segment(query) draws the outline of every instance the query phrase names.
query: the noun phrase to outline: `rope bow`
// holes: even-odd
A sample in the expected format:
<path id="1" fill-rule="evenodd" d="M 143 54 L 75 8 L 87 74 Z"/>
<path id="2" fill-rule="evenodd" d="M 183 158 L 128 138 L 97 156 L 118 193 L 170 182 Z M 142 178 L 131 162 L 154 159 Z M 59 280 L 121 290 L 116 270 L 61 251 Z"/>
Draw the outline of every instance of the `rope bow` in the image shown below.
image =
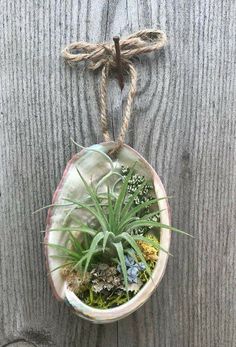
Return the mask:
<path id="1" fill-rule="evenodd" d="M 137 81 L 137 73 L 131 59 L 141 54 L 153 52 L 158 50 L 165 46 L 167 39 L 165 33 L 159 30 L 150 29 L 146 29 L 133 34 L 119 41 L 120 45 L 120 62 L 122 69 L 128 73 L 130 77 L 130 86 L 122 124 L 118 138 L 117 145 L 113 152 L 114 155 L 119 150 L 124 142 L 130 119 L 134 97 L 136 93 Z M 72 43 L 65 48 L 62 53 L 65 59 L 73 63 L 78 63 L 82 61 L 88 62 L 88 68 L 94 70 L 101 68 L 102 72 L 100 86 L 100 107 L 102 130 L 104 139 L 106 142 L 111 140 L 108 128 L 107 101 L 107 94 L 108 78 L 111 70 L 117 69 L 117 60 L 116 51 L 114 43 L 99 43 L 95 44 L 81 41 Z"/>

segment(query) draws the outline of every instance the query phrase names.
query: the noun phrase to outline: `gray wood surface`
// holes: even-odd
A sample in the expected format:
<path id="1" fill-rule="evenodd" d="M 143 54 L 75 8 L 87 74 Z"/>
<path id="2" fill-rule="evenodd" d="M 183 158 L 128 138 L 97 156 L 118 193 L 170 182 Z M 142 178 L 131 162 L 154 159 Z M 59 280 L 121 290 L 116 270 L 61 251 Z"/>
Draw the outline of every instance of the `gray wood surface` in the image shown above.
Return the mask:
<path id="1" fill-rule="evenodd" d="M 1 0 L 0 21 L 0 189 L 1 193 L 0 248 L 0 345 L 23 346 L 27 341 L 35 346 L 160 347 L 232 347 L 236 345 L 236 278 L 235 273 L 236 165 L 235 157 L 236 149 L 236 4 L 234 0 L 167 1 L 163 0 L 96 1 L 74 0 Z M 76 150 L 69 137 L 86 146 L 103 140 L 99 126 L 98 95 L 98 74 L 82 68 L 71 69 L 60 56 L 61 49 L 72 41 L 80 39 L 94 42 L 109 40 L 115 35 L 125 35 L 147 27 L 159 27 L 168 33 L 169 45 L 163 52 L 143 57 L 137 62 L 138 78 L 138 94 L 135 102 L 134 115 L 126 141 L 148 159 L 162 178 L 169 195 L 174 195 L 171 204 L 174 225 L 195 235 L 195 241 L 174 235 L 171 250 L 175 256 L 169 261 L 166 273 L 159 288 L 149 301 L 133 315 L 117 323 L 105 326 L 93 325 L 74 316 L 66 306 L 54 300 L 47 279 L 42 244 L 46 213 L 31 215 L 34 210 L 49 203 L 67 162 Z M 116 81 L 111 81 L 109 106 L 112 116 L 113 131 L 116 136 L 120 124 L 122 97 Z"/>

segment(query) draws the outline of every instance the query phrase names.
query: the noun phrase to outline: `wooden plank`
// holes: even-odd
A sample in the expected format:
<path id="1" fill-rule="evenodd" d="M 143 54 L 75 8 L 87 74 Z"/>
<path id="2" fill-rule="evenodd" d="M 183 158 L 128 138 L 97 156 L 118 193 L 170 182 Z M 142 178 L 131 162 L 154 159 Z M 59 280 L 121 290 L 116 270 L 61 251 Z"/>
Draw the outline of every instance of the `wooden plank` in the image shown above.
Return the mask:
<path id="1" fill-rule="evenodd" d="M 91 1 L 79 0 L 10 1 L 2 0 L 0 16 L 0 49 L 1 57 L 0 102 L 1 206 L 0 281 L 1 285 L 0 312 L 0 345 L 24 340 L 39 346 L 126 346 L 145 347 L 234 346 L 236 338 L 235 254 L 236 239 L 234 231 L 236 200 L 235 142 L 236 134 L 235 20 L 236 12 L 235 1 L 205 0 L 194 3 L 182 0 L 174 4 L 167 1 Z M 169 195 L 174 195 L 171 205 L 173 212 L 173 224 L 192 233 L 196 237 L 195 241 L 173 235 L 172 253 L 176 256 L 169 261 L 166 274 L 158 290 L 144 307 L 125 320 L 106 326 L 96 326 L 75 317 L 66 306 L 54 300 L 47 282 L 43 252 L 40 244 L 45 223 L 46 211 L 32 216 L 34 210 L 49 203 L 67 162 L 76 150 L 69 137 L 86 146 L 102 140 L 99 124 L 98 74 L 82 68 L 72 69 L 60 58 L 60 51 L 67 44 L 77 39 L 95 42 L 112 39 L 113 35 L 125 35 L 143 28 L 159 26 L 166 31 L 169 38 L 169 45 L 163 52 L 143 57 L 137 62 L 138 78 L 138 92 L 127 142 L 148 159 L 162 177 Z M 116 81 L 109 83 L 110 92 L 109 105 L 115 137 L 120 127 L 122 96 Z M 123 94 L 127 95 L 127 84 Z"/>

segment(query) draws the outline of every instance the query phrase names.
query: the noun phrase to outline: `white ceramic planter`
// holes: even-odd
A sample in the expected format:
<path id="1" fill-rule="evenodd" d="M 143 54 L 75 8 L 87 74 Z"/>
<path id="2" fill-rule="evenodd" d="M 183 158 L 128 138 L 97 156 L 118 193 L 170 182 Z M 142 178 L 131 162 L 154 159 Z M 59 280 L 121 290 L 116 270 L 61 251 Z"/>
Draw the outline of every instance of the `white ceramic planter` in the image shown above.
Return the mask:
<path id="1" fill-rule="evenodd" d="M 121 306 L 105 310 L 93 308 L 83 303 L 73 292 L 68 289 L 67 284 L 61 276 L 60 269 L 48 274 L 54 294 L 57 299 L 63 301 L 70 306 L 77 315 L 95 323 L 109 323 L 124 318 L 136 310 L 144 304 L 159 284 L 164 274 L 168 258 L 168 254 L 160 250 L 158 260 L 153 271 L 153 276 L 133 298 Z M 65 203 L 63 198 L 79 199 L 84 194 L 84 186 L 76 170 L 76 166 L 81 170 L 84 177 L 88 180 L 92 177 L 96 179 L 108 172 L 109 164 L 99 153 L 83 150 L 78 154 L 74 155 L 67 165 L 61 181 L 53 197 L 53 204 L 61 204 Z M 138 162 L 135 168 L 141 174 L 152 179 L 154 185 L 157 198 L 165 197 L 166 193 L 159 177 L 155 171 L 145 159 L 137 152 L 129 146 L 125 145 L 117 156 L 120 163 L 130 167 L 136 160 Z M 66 214 L 63 208 L 49 208 L 45 238 L 45 243 L 65 244 L 65 234 L 55 231 L 50 231 L 50 229 L 55 229 L 61 226 Z M 56 250 L 45 245 L 45 251 L 47 267 L 49 272 L 61 264 L 62 260 L 51 258 L 51 255 L 56 254 Z M 167 198 L 159 201 L 159 209 L 162 210 L 160 218 L 162 224 L 170 225 L 170 216 Z M 160 243 L 164 249 L 169 250 L 170 245 L 171 233 L 170 229 L 161 229 Z M 98 148 L 107 153 L 114 147 L 114 142 L 110 142 L 91 146 L 91 148 Z"/>

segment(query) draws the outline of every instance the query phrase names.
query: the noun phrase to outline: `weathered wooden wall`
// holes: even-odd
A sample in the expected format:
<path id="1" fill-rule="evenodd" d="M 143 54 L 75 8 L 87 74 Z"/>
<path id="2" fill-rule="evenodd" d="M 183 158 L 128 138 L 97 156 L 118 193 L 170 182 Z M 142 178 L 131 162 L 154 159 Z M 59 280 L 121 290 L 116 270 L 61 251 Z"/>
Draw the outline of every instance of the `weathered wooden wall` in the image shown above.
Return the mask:
<path id="1" fill-rule="evenodd" d="M 0 275 L 0 346 L 17 341 L 13 346 L 26 346 L 25 340 L 36 346 L 159 347 L 232 347 L 236 345 L 236 278 L 235 273 L 236 161 L 236 4 L 234 0 L 179 0 L 175 1 L 161 0 L 98 1 L 72 0 L 0 0 L 0 148 L 1 158 L 0 171 L 1 210 Z M 46 212 L 32 216 L 34 210 L 49 203 L 67 162 L 76 150 L 69 137 L 82 144 L 89 145 L 102 140 L 99 126 L 98 93 L 98 75 L 81 68 L 71 69 L 60 56 L 61 49 L 72 41 L 80 39 L 94 42 L 109 40 L 115 35 L 125 35 L 147 27 L 160 27 L 169 35 L 169 46 L 161 53 L 143 57 L 137 62 L 139 91 L 135 102 L 134 115 L 127 142 L 148 159 L 163 179 L 168 193 L 175 198 L 171 201 L 173 224 L 195 235 L 195 241 L 174 235 L 171 250 L 176 256 L 169 261 L 166 273 L 156 293 L 140 310 L 123 321 L 105 326 L 95 326 L 74 316 L 66 306 L 54 300 L 48 283 L 41 242 L 44 236 L 39 231 L 44 229 Z M 110 105 L 115 135 L 119 129 L 122 98 L 115 80 L 110 85 Z"/>

